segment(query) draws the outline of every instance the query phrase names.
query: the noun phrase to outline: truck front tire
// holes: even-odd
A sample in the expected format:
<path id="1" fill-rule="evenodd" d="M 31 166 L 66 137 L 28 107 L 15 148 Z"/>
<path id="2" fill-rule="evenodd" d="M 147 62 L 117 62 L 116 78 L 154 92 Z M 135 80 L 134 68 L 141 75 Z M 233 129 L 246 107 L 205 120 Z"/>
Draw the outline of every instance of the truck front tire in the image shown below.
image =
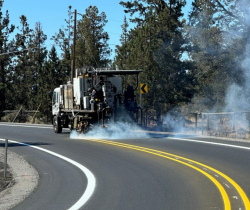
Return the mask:
<path id="1" fill-rule="evenodd" d="M 56 116 L 54 116 L 53 120 L 53 124 L 54 132 L 57 133 L 61 133 L 62 132 L 62 128 L 60 118 Z"/>

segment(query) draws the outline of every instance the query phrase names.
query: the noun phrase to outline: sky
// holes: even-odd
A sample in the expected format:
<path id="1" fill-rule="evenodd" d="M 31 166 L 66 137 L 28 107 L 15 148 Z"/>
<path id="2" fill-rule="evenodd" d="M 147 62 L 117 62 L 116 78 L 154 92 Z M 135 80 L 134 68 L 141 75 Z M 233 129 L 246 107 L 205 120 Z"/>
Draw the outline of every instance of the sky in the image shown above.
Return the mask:
<path id="1" fill-rule="evenodd" d="M 99 9 L 99 12 L 105 12 L 108 22 L 105 27 L 105 31 L 109 34 L 110 38 L 109 43 L 110 47 L 112 50 L 111 59 L 114 57 L 115 53 L 114 54 L 115 45 L 119 45 L 120 43 L 119 39 L 122 32 L 121 26 L 123 23 L 125 13 L 123 12 L 124 8 L 119 4 L 120 0 L 90 0 L 92 1 L 84 0 L 4 0 L 3 8 L 2 11 L 5 17 L 6 10 L 8 10 L 10 18 L 10 23 L 16 26 L 20 26 L 20 16 L 25 15 L 30 28 L 34 29 L 36 21 L 41 23 L 43 32 L 47 35 L 47 40 L 45 44 L 49 51 L 55 42 L 49 39 L 59 31 L 62 26 L 66 26 L 65 19 L 67 20 L 68 8 L 71 4 L 73 12 L 76 9 L 78 13 L 85 13 L 85 9 L 89 7 L 90 5 L 95 6 Z M 187 0 L 187 4 L 184 10 L 184 14 L 187 15 L 189 11 L 191 6 L 192 0 Z M 79 19 L 82 17 L 78 16 L 77 18 Z M 14 34 L 17 32 L 16 30 Z"/>

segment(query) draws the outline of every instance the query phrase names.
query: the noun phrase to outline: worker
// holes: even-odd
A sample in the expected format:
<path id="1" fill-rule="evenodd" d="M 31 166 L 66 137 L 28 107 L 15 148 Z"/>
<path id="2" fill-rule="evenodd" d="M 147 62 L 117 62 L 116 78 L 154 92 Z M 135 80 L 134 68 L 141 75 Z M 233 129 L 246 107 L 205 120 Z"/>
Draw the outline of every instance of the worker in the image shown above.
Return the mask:
<path id="1" fill-rule="evenodd" d="M 93 88 L 91 95 L 93 98 L 95 96 L 96 92 L 95 88 L 94 90 Z"/>

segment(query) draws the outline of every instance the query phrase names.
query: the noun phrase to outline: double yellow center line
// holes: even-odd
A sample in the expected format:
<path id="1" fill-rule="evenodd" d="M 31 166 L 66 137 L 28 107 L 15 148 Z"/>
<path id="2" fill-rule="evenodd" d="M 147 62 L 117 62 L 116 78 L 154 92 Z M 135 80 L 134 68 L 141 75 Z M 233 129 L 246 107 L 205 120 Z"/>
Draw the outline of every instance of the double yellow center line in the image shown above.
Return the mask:
<path id="1" fill-rule="evenodd" d="M 194 169 L 198 171 L 204 175 L 208 178 L 216 185 L 220 192 L 221 193 L 224 204 L 224 210 L 231 210 L 231 205 L 230 200 L 226 191 L 223 186 L 219 183 L 219 181 L 207 172 L 205 170 L 201 169 L 201 167 L 214 172 L 216 174 L 222 177 L 226 180 L 235 188 L 242 200 L 244 204 L 245 210 L 250 210 L 250 203 L 248 198 L 245 193 L 238 184 L 231 179 L 231 178 L 219 171 L 213 168 L 206 165 L 190 159 L 179 156 L 162 151 L 144 147 L 122 143 L 111 141 L 95 139 L 84 139 L 86 140 L 100 143 L 105 144 L 121 147 L 135 150 L 147 153 L 161 157 L 172 160 L 187 166 Z"/>

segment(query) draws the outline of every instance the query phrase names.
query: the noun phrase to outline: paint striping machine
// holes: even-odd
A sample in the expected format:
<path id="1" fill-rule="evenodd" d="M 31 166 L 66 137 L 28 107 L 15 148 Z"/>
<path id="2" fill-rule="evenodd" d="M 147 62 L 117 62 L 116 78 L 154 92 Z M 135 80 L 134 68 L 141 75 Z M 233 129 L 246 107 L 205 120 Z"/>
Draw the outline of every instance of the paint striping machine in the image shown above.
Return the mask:
<path id="1" fill-rule="evenodd" d="M 54 89 L 52 100 L 52 117 L 54 132 L 57 133 L 61 133 L 63 128 L 68 128 L 71 130 L 75 130 L 79 133 L 85 133 L 97 126 L 107 127 L 110 122 L 114 123 L 117 121 L 131 119 L 138 123 L 138 119 L 142 120 L 142 110 L 136 103 L 134 91 L 138 86 L 138 76 L 143 70 L 121 70 L 99 69 L 95 69 L 91 67 L 85 67 L 77 70 L 73 79 L 66 84 L 62 85 Z M 136 77 L 137 84 L 136 88 L 126 85 L 126 75 L 135 75 Z M 122 90 L 124 86 L 125 91 Z"/>

